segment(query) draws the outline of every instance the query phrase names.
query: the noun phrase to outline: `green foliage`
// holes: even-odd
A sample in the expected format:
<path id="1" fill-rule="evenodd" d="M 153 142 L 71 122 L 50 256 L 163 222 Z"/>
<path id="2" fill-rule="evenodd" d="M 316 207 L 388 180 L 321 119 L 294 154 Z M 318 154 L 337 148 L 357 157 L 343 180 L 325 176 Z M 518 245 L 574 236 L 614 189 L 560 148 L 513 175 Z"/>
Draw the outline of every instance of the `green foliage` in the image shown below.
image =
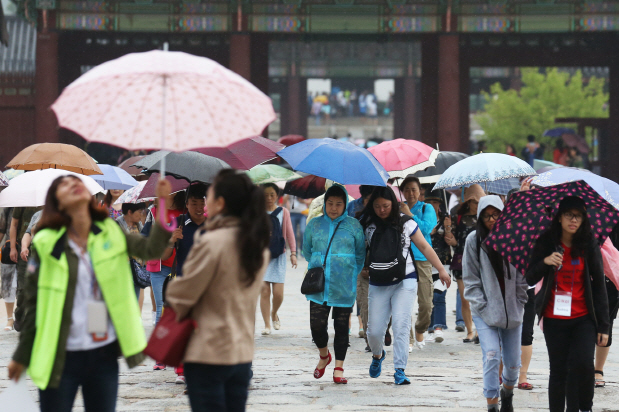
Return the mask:
<path id="1" fill-rule="evenodd" d="M 576 117 L 608 117 L 608 93 L 604 92 L 605 79 L 591 78 L 587 85 L 583 85 L 582 72 L 578 71 L 572 76 L 555 68 L 548 69 L 544 74 L 537 68 L 521 68 L 523 86 L 519 92 L 512 89 L 504 90 L 499 83 L 492 85 L 490 93 L 483 93 L 486 100 L 485 111 L 476 116 L 476 120 L 485 132 L 488 151 L 504 153 L 506 144 L 513 144 L 518 155 L 527 142 L 526 137 L 530 134 L 534 135 L 537 141 L 546 145 L 546 156 L 551 155 L 554 142 L 552 138 L 542 137 L 544 130 L 556 127 L 571 127 L 571 125 L 555 123 L 555 118 Z"/>

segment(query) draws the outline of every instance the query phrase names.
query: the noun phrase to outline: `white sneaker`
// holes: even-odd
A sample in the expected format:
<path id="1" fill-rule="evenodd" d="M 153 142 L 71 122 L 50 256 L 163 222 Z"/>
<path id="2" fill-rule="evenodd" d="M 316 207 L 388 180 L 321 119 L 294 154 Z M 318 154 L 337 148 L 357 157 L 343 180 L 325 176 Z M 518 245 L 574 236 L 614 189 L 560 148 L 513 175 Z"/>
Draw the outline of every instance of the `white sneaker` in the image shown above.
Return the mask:
<path id="1" fill-rule="evenodd" d="M 280 330 L 281 326 L 281 324 L 279 318 L 277 319 L 279 320 L 273 321 L 273 328 L 276 330 Z"/>
<path id="2" fill-rule="evenodd" d="M 434 339 L 436 343 L 442 343 L 444 340 L 443 330 L 435 330 L 434 335 L 435 339 Z"/>
<path id="3" fill-rule="evenodd" d="M 186 383 L 185 376 L 183 375 L 177 375 L 175 382 L 177 384 L 184 384 Z"/>
<path id="4" fill-rule="evenodd" d="M 425 346 L 425 341 L 421 341 L 421 342 L 415 340 L 415 345 L 418 349 L 422 350 Z"/>
<path id="5" fill-rule="evenodd" d="M 413 346 L 411 345 L 409 345 L 409 353 L 412 353 L 413 349 Z"/>
<path id="6" fill-rule="evenodd" d="M 271 330 L 266 328 L 264 330 L 263 328 L 262 335 L 269 335 L 271 334 Z"/>
<path id="7" fill-rule="evenodd" d="M 425 338 L 425 342 L 435 342 L 435 334 L 433 333 L 429 333 L 427 337 Z"/>

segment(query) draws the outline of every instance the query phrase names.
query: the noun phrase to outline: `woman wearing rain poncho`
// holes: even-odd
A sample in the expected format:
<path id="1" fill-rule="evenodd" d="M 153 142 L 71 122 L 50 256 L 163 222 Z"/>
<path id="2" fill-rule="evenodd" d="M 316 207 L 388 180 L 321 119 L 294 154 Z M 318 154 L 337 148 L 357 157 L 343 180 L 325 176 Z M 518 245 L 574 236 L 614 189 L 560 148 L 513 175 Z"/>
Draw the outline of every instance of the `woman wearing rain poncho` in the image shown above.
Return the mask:
<path id="1" fill-rule="evenodd" d="M 349 319 L 356 297 L 356 279 L 365 262 L 365 237 L 361 226 L 357 220 L 347 215 L 346 211 L 348 195 L 343 186 L 335 185 L 328 189 L 324 197 L 323 215 L 312 219 L 308 224 L 305 232 L 303 246 L 303 255 L 309 263 L 308 269 L 320 267 L 325 263 L 325 286 L 323 292 L 306 296 L 310 303 L 310 325 L 313 339 L 320 352 L 320 360 L 314 372 L 314 376 L 317 380 L 324 375 L 327 365 L 331 363 L 332 358 L 327 346 L 328 342 L 328 333 L 327 329 L 329 314 L 332 308 L 335 332 L 334 343 L 335 359 L 336 365 L 333 378 L 335 383 L 348 383 L 343 376 L 343 366 L 349 342 Z M 328 256 L 324 259 L 328 248 Z"/>

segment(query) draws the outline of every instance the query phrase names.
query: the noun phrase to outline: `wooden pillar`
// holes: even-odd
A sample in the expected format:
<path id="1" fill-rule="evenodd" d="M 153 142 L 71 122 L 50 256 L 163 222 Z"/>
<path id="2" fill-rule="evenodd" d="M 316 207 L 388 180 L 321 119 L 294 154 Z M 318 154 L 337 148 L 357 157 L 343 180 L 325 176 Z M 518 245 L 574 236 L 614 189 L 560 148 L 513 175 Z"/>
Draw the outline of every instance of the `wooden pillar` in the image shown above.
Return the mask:
<path id="1" fill-rule="evenodd" d="M 452 34 L 439 35 L 438 44 L 438 126 L 438 142 L 441 150 L 458 151 L 469 151 L 462 143 L 460 137 L 460 81 L 459 58 L 459 42 L 458 35 Z"/>
<path id="2" fill-rule="evenodd" d="M 437 128 L 438 120 L 438 38 L 435 34 L 422 37 L 422 53 L 421 64 L 422 68 L 421 83 L 421 98 L 423 103 L 420 108 L 421 110 L 421 141 L 426 144 L 434 148 L 438 140 L 438 132 Z M 442 150 L 448 150 L 441 147 Z"/>
<path id="3" fill-rule="evenodd" d="M 230 38 L 230 59 L 229 68 L 246 79 L 251 81 L 251 34 L 232 34 Z"/>
<path id="4" fill-rule="evenodd" d="M 46 30 L 37 33 L 36 54 L 35 91 L 34 101 L 35 111 L 35 143 L 54 142 L 58 142 L 59 140 L 57 120 L 55 114 L 51 111 L 50 107 L 59 95 L 58 76 L 58 33 Z"/>
<path id="5" fill-rule="evenodd" d="M 410 77 L 399 78 L 395 79 L 394 108 L 394 138 L 398 138 L 420 140 L 420 136 L 418 136 L 416 124 L 416 114 L 417 110 L 416 103 L 416 87 L 414 77 Z"/>

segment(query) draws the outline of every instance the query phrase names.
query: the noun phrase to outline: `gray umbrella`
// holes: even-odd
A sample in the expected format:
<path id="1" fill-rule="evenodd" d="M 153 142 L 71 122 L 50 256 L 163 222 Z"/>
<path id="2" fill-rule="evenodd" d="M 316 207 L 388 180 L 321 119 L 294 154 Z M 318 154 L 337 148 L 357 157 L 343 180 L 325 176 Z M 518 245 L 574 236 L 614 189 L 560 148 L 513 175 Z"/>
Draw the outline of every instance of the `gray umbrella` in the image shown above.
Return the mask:
<path id="1" fill-rule="evenodd" d="M 174 177 L 187 180 L 190 182 L 200 182 L 210 184 L 219 172 L 220 170 L 230 168 L 230 165 L 223 161 L 214 157 L 191 151 L 178 153 L 173 152 L 165 155 L 165 173 Z M 147 172 L 160 172 L 161 166 L 161 159 L 152 166 L 147 169 Z"/>
<path id="2" fill-rule="evenodd" d="M 149 155 L 145 156 L 141 159 L 135 162 L 132 166 L 144 169 L 149 169 L 161 160 L 165 156 L 166 156 L 172 152 L 165 150 L 160 150 Z"/>

